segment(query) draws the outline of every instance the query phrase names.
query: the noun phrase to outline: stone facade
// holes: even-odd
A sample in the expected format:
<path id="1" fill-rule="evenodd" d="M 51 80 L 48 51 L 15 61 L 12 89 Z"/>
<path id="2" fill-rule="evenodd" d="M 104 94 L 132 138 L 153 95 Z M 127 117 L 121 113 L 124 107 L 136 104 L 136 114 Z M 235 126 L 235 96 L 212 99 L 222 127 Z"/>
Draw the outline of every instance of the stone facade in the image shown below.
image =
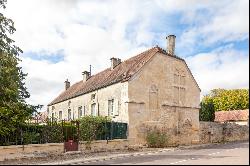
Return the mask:
<path id="1" fill-rule="evenodd" d="M 131 143 L 140 144 L 145 144 L 146 129 L 154 127 L 158 128 L 167 132 L 170 137 L 171 144 L 187 144 L 194 143 L 199 141 L 199 115 L 200 89 L 192 74 L 184 60 L 174 55 L 174 37 L 168 47 L 172 47 L 171 55 L 157 46 L 125 61 L 117 63 L 115 68 L 111 67 L 109 70 L 105 70 L 104 73 L 110 72 L 109 76 L 119 75 L 116 79 L 123 77 L 127 78 L 119 82 L 82 95 L 74 98 L 50 104 L 48 108 L 50 117 L 54 116 L 60 119 L 69 119 L 69 109 L 72 120 L 78 118 L 78 108 L 83 107 L 83 116 L 92 114 L 91 109 L 93 104 L 96 104 L 97 111 L 96 115 L 108 116 L 109 100 L 113 100 L 114 109 L 113 120 L 115 121 L 128 123 L 128 137 Z M 62 111 L 62 115 L 58 115 L 60 111 Z M 75 88 L 69 88 L 69 91 Z M 110 79 L 108 77 L 104 79 Z"/>
<path id="2" fill-rule="evenodd" d="M 232 141 L 249 140 L 249 127 L 246 125 L 241 125 L 234 123 L 229 123 L 209 122 L 200 122 L 200 143 L 216 143 L 223 142 Z"/>
<path id="3" fill-rule="evenodd" d="M 137 144 L 144 144 L 147 131 L 147 128 L 156 128 L 164 131 L 170 136 L 170 144 L 188 144 L 200 141 L 199 140 L 199 106 L 200 90 L 185 63 L 182 61 L 172 57 L 161 54 L 157 54 L 144 67 L 140 72 L 131 79 L 128 84 L 128 92 L 129 100 L 128 104 L 129 118 L 129 139 Z"/>

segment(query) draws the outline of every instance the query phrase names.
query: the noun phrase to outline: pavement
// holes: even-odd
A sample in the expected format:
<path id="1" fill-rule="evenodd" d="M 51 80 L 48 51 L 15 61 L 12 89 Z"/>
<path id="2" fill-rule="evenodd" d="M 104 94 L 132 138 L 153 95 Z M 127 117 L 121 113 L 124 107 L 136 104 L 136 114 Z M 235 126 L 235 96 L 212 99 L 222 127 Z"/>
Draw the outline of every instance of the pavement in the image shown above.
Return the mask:
<path id="1" fill-rule="evenodd" d="M 139 152 L 119 154 L 114 154 L 106 156 L 101 156 L 90 158 L 80 158 L 71 160 L 55 162 L 45 163 L 41 165 L 125 165 L 162 165 L 236 165 L 249 165 L 249 141 L 241 141 L 239 142 L 230 142 L 223 144 L 206 144 L 186 146 L 180 146 L 177 148 L 167 148 L 156 150 L 143 152 Z"/>

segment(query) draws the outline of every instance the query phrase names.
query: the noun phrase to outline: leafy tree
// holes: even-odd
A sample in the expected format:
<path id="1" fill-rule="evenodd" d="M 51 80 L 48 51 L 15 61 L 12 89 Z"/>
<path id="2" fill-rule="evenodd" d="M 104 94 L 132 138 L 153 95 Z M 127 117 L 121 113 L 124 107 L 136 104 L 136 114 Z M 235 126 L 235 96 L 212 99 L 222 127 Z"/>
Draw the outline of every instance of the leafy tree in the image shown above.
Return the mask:
<path id="1" fill-rule="evenodd" d="M 233 89 L 229 90 L 223 89 L 213 89 L 209 94 L 204 97 L 201 103 L 200 118 L 200 120 L 207 121 L 213 121 L 214 117 L 215 111 L 225 111 L 236 110 L 249 109 L 249 90 L 247 89 Z"/>
<path id="2" fill-rule="evenodd" d="M 24 123 L 27 119 L 31 117 L 32 113 L 38 108 L 42 107 L 41 105 L 35 106 L 30 105 L 25 102 L 25 99 L 30 97 L 24 82 L 26 75 L 22 72 L 22 68 L 18 66 L 19 62 L 21 61 L 19 58 L 19 54 L 22 53 L 22 50 L 14 44 L 14 40 L 12 40 L 9 36 L 13 34 L 16 30 L 14 27 L 14 22 L 10 19 L 6 18 L 1 12 L 0 14 L 0 135 L 5 135 L 12 131 L 14 131 L 20 124 Z M 6 9 L 7 0 L 0 0 L 0 8 Z"/>
<path id="3" fill-rule="evenodd" d="M 215 117 L 215 111 L 212 98 L 211 98 L 207 96 L 205 96 L 202 101 L 201 104 L 201 108 L 199 114 L 199 119 L 202 121 L 214 121 Z"/>

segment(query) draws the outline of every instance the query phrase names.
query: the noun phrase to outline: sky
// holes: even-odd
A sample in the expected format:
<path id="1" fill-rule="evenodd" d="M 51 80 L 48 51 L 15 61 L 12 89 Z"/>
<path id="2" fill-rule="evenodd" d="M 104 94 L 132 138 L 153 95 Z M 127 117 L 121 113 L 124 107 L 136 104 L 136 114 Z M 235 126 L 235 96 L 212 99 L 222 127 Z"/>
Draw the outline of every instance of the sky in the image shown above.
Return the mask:
<path id="1" fill-rule="evenodd" d="M 223 88 L 228 89 L 249 87 L 249 0 L 222 0 L 218 1 L 212 0 L 134 0 L 39 0 L 8 0 L 6 9 L 1 12 L 7 17 L 12 19 L 15 23 L 16 32 L 11 37 L 24 52 L 20 56 L 22 61 L 20 65 L 27 74 L 26 81 L 26 86 L 31 95 L 27 102 L 35 105 L 40 104 L 44 105 L 43 112 L 48 104 L 64 90 L 64 82 L 67 78 L 72 84 L 82 79 L 81 73 L 85 70 L 89 70 L 89 65 L 92 65 L 92 75 L 110 67 L 110 57 L 116 57 L 125 60 L 156 45 L 166 49 L 166 36 L 172 34 L 176 35 L 176 45 L 175 52 L 177 56 L 185 59 L 201 89 L 201 98 L 215 88 Z"/>

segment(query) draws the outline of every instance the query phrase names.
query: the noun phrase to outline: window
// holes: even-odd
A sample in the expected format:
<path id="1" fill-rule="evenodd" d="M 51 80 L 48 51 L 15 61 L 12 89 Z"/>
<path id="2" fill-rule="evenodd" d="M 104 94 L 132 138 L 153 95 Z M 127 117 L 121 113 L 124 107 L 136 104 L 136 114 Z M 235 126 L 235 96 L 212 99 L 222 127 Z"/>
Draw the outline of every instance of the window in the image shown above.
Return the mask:
<path id="1" fill-rule="evenodd" d="M 52 106 L 52 110 L 56 109 L 55 108 L 55 106 Z"/>
<path id="2" fill-rule="evenodd" d="M 52 119 L 54 119 L 54 113 L 52 113 Z"/>
<path id="3" fill-rule="evenodd" d="M 71 101 L 69 101 L 68 104 L 69 107 L 71 105 Z"/>
<path id="4" fill-rule="evenodd" d="M 91 115 L 96 116 L 96 103 L 93 103 L 91 106 Z"/>
<path id="5" fill-rule="evenodd" d="M 86 107 L 84 105 L 83 110 L 83 116 L 87 115 L 86 114 Z"/>
<path id="6" fill-rule="evenodd" d="M 78 107 L 78 117 L 79 119 L 82 115 L 82 106 Z"/>
<path id="7" fill-rule="evenodd" d="M 71 120 L 71 109 L 68 109 L 68 120 Z"/>
<path id="8" fill-rule="evenodd" d="M 96 99 L 95 98 L 95 94 L 92 94 L 91 97 L 92 100 Z"/>
<path id="9" fill-rule="evenodd" d="M 112 100 L 108 100 L 108 116 L 113 116 L 114 114 L 114 99 L 110 99 Z"/>
<path id="10" fill-rule="evenodd" d="M 62 120 L 62 111 L 59 111 L 59 120 Z"/>

